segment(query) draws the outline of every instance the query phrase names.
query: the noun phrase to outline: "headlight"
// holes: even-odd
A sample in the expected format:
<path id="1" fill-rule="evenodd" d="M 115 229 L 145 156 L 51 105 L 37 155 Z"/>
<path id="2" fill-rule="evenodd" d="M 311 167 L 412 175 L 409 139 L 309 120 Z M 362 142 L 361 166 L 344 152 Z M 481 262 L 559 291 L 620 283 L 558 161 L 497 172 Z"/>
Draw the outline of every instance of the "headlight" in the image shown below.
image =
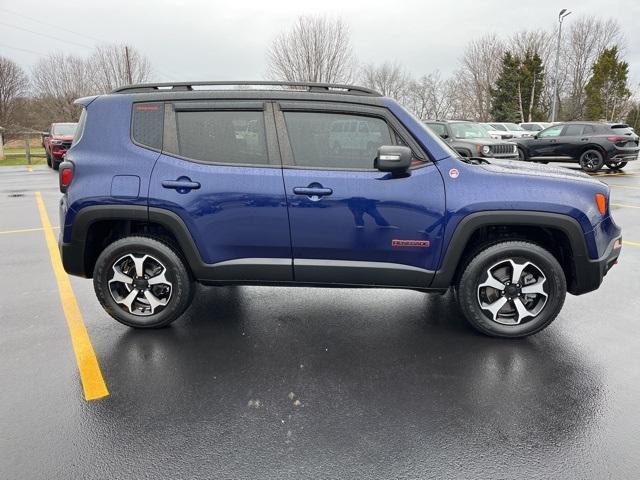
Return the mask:
<path id="1" fill-rule="evenodd" d="M 490 146 L 486 145 L 484 146 L 482 146 L 481 151 L 483 155 L 488 155 L 491 151 L 491 150 Z"/>

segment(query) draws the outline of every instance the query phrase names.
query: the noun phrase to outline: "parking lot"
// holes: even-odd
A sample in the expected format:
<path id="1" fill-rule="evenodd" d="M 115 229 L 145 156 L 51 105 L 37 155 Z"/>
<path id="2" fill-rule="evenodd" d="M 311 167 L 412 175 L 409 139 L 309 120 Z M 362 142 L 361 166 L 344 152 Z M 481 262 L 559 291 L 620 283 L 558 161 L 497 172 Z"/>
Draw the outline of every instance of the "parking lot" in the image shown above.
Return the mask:
<path id="1" fill-rule="evenodd" d="M 612 186 L 611 210 L 623 232 L 624 245 L 620 260 L 598 291 L 579 297 L 569 296 L 557 320 L 540 334 L 521 340 L 494 339 L 477 334 L 465 322 L 450 293 L 443 296 L 400 290 L 275 288 L 261 287 L 200 287 L 187 315 L 164 330 L 134 331 L 112 320 L 97 303 L 91 281 L 71 277 L 72 295 L 62 299 L 46 239 L 47 216 L 57 239 L 59 193 L 56 173 L 45 167 L 5 167 L 0 170 L 0 326 L 0 459 L 0 478 L 551 478 L 634 478 L 640 470 L 639 396 L 640 392 L 640 297 L 637 292 L 640 267 L 640 165 L 634 164 L 618 174 L 603 169 L 596 177 Z M 71 340 L 67 309 L 76 302 L 89 337 L 80 347 L 93 349 L 108 396 L 86 401 Z M 38 197 L 44 201 L 44 212 L 39 210 Z"/>

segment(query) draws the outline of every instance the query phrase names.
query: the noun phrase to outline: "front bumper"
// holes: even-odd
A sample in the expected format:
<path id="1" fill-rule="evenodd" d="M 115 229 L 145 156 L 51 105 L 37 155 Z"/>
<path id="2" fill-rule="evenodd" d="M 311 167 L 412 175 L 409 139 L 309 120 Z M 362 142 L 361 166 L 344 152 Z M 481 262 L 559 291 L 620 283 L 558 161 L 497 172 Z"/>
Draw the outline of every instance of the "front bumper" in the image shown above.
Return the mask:
<path id="1" fill-rule="evenodd" d="M 598 289 L 607 273 L 617 262 L 622 246 L 622 237 L 618 236 L 611 241 L 604 253 L 599 259 L 593 260 L 583 257 L 574 258 L 574 265 L 575 269 L 573 282 L 568 289 L 569 293 L 576 295 L 587 293 Z"/>

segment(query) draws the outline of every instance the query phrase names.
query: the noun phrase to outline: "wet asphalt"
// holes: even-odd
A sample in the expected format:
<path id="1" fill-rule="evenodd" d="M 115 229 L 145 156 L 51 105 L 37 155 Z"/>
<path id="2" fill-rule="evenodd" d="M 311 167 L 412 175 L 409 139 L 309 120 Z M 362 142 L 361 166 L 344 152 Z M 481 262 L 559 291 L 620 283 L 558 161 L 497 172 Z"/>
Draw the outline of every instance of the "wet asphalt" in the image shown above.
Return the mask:
<path id="1" fill-rule="evenodd" d="M 0 479 L 104 478 L 216 478 L 251 479 L 322 478 L 350 479 L 501 478 L 637 478 L 640 474 L 640 296 L 640 164 L 628 166 L 623 175 L 598 177 L 612 186 L 613 214 L 628 244 L 600 290 L 580 297 L 569 296 L 556 322 L 536 336 L 521 340 L 492 339 L 476 333 L 466 324 L 451 295 L 438 296 L 400 290 L 322 289 L 251 287 L 199 288 L 190 312 L 165 330 L 134 331 L 117 323 L 105 314 L 94 297 L 91 281 L 72 277 L 72 284 L 110 394 L 101 400 L 85 402 L 43 231 L 2 232 L 41 228 L 34 192 L 41 191 L 53 225 L 57 226 L 57 174 L 45 168 L 0 168 Z"/>

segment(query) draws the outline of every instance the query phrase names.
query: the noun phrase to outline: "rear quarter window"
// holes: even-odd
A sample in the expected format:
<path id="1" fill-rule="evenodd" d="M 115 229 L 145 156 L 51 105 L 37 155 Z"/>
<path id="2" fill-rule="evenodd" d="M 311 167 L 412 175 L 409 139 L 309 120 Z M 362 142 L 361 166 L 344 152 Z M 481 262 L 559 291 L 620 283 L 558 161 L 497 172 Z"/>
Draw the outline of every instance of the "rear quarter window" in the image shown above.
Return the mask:
<path id="1" fill-rule="evenodd" d="M 133 105 L 132 122 L 132 138 L 134 142 L 139 145 L 157 150 L 161 150 L 162 146 L 163 133 L 164 103 L 136 103 Z"/>

